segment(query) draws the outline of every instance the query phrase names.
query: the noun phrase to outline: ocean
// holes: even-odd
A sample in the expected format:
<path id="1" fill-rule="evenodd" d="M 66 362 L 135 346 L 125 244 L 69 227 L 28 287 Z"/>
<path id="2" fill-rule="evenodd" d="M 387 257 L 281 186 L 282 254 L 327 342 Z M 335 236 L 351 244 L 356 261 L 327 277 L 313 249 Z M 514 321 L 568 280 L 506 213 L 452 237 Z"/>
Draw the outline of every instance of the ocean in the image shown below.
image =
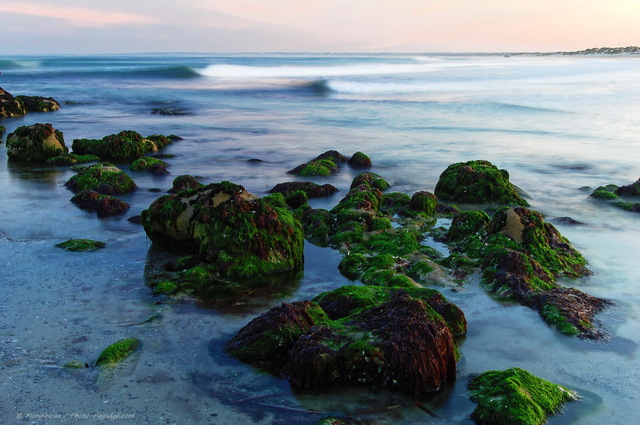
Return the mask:
<path id="1" fill-rule="evenodd" d="M 125 215 L 101 220 L 69 203 L 72 194 L 63 184 L 75 173 L 67 167 L 30 166 L 7 161 L 5 144 L 0 144 L 0 361 L 0 423 L 314 424 L 328 415 L 351 416 L 370 424 L 473 424 L 470 415 L 476 405 L 467 398 L 466 385 L 470 377 L 488 370 L 517 367 L 575 390 L 583 397 L 549 420 L 549 424 L 627 425 L 640 416 L 640 285 L 640 216 L 590 198 L 591 190 L 606 184 L 627 185 L 640 178 L 640 56 L 489 55 L 241 54 L 140 54 L 136 55 L 0 57 L 0 87 L 11 93 L 54 97 L 63 105 L 61 111 L 0 120 L 10 134 L 18 126 L 49 122 L 63 133 L 68 146 L 75 138 L 100 138 L 126 129 L 145 134 L 175 134 L 184 138 L 167 147 L 170 177 L 130 172 L 140 189 L 123 197 L 132 207 Z M 482 158 L 509 172 L 511 181 L 524 191 L 532 208 L 544 214 L 585 256 L 594 275 L 560 283 L 615 302 L 597 317 L 612 338 L 609 342 L 592 342 L 564 336 L 544 323 L 534 310 L 488 295 L 476 276 L 456 291 L 446 286 L 436 288 L 465 312 L 470 330 L 459 343 L 461 353 L 456 384 L 416 404 L 412 397 L 381 389 L 355 388 L 303 391 L 291 388 L 287 381 L 225 356 L 221 346 L 251 319 L 280 303 L 306 299 L 351 282 L 338 272 L 339 252 L 306 244 L 304 272 L 298 279 L 258 291 L 253 296 L 220 302 L 154 296 L 144 278 L 161 262 L 163 253 L 153 247 L 141 227 L 126 220 L 147 208 L 180 174 L 192 174 L 204 183 L 229 180 L 262 197 L 277 183 L 293 180 L 286 171 L 332 148 L 348 156 L 359 150 L 371 156 L 373 169 L 401 192 L 433 191 L 440 174 L 449 164 Z M 105 346 L 128 336 L 141 339 L 142 347 L 122 366 L 107 372 L 94 368 L 71 370 L 61 366 L 72 359 L 92 364 Z M 313 181 L 336 185 L 341 191 L 330 198 L 310 200 L 313 207 L 330 208 L 345 195 L 356 172 L 345 169 L 333 177 Z M 106 249 L 88 253 L 69 253 L 53 246 L 72 237 L 106 241 Z M 569 216 L 582 226 L 555 220 Z"/>

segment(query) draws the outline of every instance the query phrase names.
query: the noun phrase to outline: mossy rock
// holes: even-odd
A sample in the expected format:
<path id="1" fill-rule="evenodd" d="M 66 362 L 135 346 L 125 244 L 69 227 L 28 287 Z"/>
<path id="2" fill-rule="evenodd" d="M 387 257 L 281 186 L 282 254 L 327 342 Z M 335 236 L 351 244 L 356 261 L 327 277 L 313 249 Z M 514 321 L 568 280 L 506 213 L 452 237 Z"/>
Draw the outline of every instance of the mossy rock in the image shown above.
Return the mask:
<path id="1" fill-rule="evenodd" d="M 435 196 L 444 201 L 478 204 L 494 204 L 528 206 L 527 202 L 523 199 L 518 190 L 509 180 L 509 173 L 505 170 L 500 170 L 488 161 L 482 160 L 476 160 L 463 163 L 452 164 L 441 174 L 435 188 Z"/>
<path id="2" fill-rule="evenodd" d="M 456 249 L 466 252 L 469 257 L 474 258 L 481 258 L 484 252 L 487 233 L 491 220 L 486 212 L 479 210 L 472 210 L 470 211 L 462 211 L 455 215 L 450 226 L 446 237 L 449 243 L 456 247 Z"/>
<path id="3" fill-rule="evenodd" d="M 290 174 L 299 175 L 305 177 L 311 177 L 316 176 L 327 177 L 335 173 L 339 172 L 341 163 L 347 162 L 348 159 L 343 155 L 336 151 L 328 151 L 305 163 L 300 165 L 287 172 Z"/>
<path id="4" fill-rule="evenodd" d="M 129 205 L 124 201 L 118 198 L 108 195 L 104 195 L 92 190 L 83 190 L 70 199 L 72 203 L 73 203 L 83 210 L 90 212 L 96 212 L 99 217 L 108 217 L 118 215 L 124 213 L 129 209 Z"/>
<path id="5" fill-rule="evenodd" d="M 433 194 L 429 192 L 425 191 L 420 191 L 413 194 L 409 206 L 411 210 L 421 213 L 423 213 L 429 216 L 434 216 L 436 212 L 437 203 L 437 197 Z"/>
<path id="6" fill-rule="evenodd" d="M 611 199 L 618 199 L 619 197 L 615 192 L 620 188 L 615 185 L 608 185 L 599 187 L 593 191 L 590 195 L 592 197 L 598 199 L 610 200 Z"/>
<path id="7" fill-rule="evenodd" d="M 361 152 L 356 152 L 349 158 L 348 163 L 351 167 L 356 168 L 372 168 L 372 162 L 369 156 Z"/>
<path id="8" fill-rule="evenodd" d="M 472 415 L 473 420 L 479 425 L 542 425 L 546 423 L 548 417 L 559 412 L 564 404 L 578 399 L 578 395 L 573 391 L 561 385 L 555 384 L 537 377 L 525 370 L 517 368 L 513 368 L 503 371 L 488 371 L 472 379 L 468 385 L 470 398 L 478 404 Z"/>
<path id="9" fill-rule="evenodd" d="M 88 364 L 85 363 L 77 360 L 73 360 L 68 362 L 63 365 L 64 368 L 71 369 L 83 369 L 88 367 Z"/>
<path id="10" fill-rule="evenodd" d="M 17 99 L 10 93 L 0 88 L 0 118 L 8 118 L 24 116 L 27 112 L 23 102 Z"/>
<path id="11" fill-rule="evenodd" d="M 137 189 L 135 182 L 123 171 L 118 168 L 114 165 L 109 163 L 101 163 L 86 167 L 78 167 L 76 175 L 72 177 L 67 181 L 66 186 L 74 192 L 78 193 L 85 190 L 92 190 L 104 195 L 112 195 L 129 193 Z"/>
<path id="12" fill-rule="evenodd" d="M 7 136 L 6 147 L 7 155 L 10 159 L 31 162 L 45 162 L 47 159 L 68 153 L 68 149 L 64 141 L 63 133 L 53 128 L 52 124 L 35 124 L 30 126 L 21 126 Z"/>
<path id="13" fill-rule="evenodd" d="M 268 192 L 273 193 L 282 193 L 285 197 L 302 190 L 309 198 L 317 198 L 330 196 L 339 191 L 336 187 L 330 184 L 325 184 L 321 185 L 311 182 L 287 182 L 283 183 L 279 183 Z"/>
<path id="14" fill-rule="evenodd" d="M 115 365 L 133 353 L 140 345 L 140 340 L 133 338 L 129 338 L 118 341 L 104 349 L 96 362 L 96 366 L 102 366 Z"/>
<path id="15" fill-rule="evenodd" d="M 2 125 L 0 125 L 0 140 L 3 137 L 6 132 L 6 127 Z"/>
<path id="16" fill-rule="evenodd" d="M 245 190 L 242 186 L 227 182 L 221 182 L 160 197 L 141 213 L 141 221 L 148 236 L 156 244 L 175 253 L 196 255 L 205 263 L 217 268 L 221 277 L 238 278 L 249 278 L 294 270 L 302 264 L 303 258 L 304 235 L 302 225 L 288 208 L 281 193 L 259 198 Z"/>
<path id="17" fill-rule="evenodd" d="M 384 178 L 377 174 L 372 172 L 362 172 L 355 177 L 352 182 L 350 188 L 352 189 L 364 184 L 382 191 L 388 190 L 391 186 Z"/>
<path id="18" fill-rule="evenodd" d="M 92 240 L 88 239 L 71 239 L 64 242 L 54 245 L 65 250 L 79 252 L 89 251 L 101 249 L 105 247 L 106 243 L 99 241 Z"/>
<path id="19" fill-rule="evenodd" d="M 77 155 L 72 153 L 70 154 L 62 155 L 46 159 L 46 163 L 49 165 L 60 166 L 69 166 L 87 163 L 94 162 L 99 162 L 100 158 L 95 155 Z"/>
<path id="20" fill-rule="evenodd" d="M 59 110 L 61 109 L 60 105 L 55 99 L 50 97 L 17 95 L 19 96 L 14 97 L 21 102 L 22 102 L 25 108 L 29 112 L 49 112 Z"/>
<path id="21" fill-rule="evenodd" d="M 189 190 L 198 189 L 205 186 L 199 182 L 194 176 L 188 175 L 180 175 L 173 180 L 172 187 L 167 193 L 176 193 L 185 190 Z"/>
<path id="22" fill-rule="evenodd" d="M 300 337 L 312 327 L 328 322 L 329 320 L 326 314 L 317 304 L 307 301 L 300 301 L 288 304 L 284 303 L 280 306 L 274 308 L 254 319 L 239 331 L 226 345 L 226 349 L 232 356 L 245 361 L 252 361 L 275 360 L 285 355 L 296 341 Z"/>
<path id="23" fill-rule="evenodd" d="M 163 147 L 173 139 L 158 135 L 154 135 L 149 138 L 145 138 L 137 132 L 129 130 L 124 130 L 119 133 L 106 136 L 101 139 L 78 139 L 74 140 L 72 146 L 73 152 L 79 155 L 93 154 L 98 156 L 104 161 L 123 162 L 130 163 L 150 152 L 154 152 Z"/>
<path id="24" fill-rule="evenodd" d="M 330 212 L 324 209 L 310 209 L 303 212 L 301 219 L 306 239 L 312 243 L 319 246 L 327 246 L 331 243 L 332 237 L 336 229 L 336 220 Z"/>
<path id="25" fill-rule="evenodd" d="M 168 165 L 166 162 L 156 158 L 150 157 L 141 157 L 132 162 L 130 167 L 132 171 L 144 171 L 153 169 L 155 167 L 160 166 L 167 167 Z"/>

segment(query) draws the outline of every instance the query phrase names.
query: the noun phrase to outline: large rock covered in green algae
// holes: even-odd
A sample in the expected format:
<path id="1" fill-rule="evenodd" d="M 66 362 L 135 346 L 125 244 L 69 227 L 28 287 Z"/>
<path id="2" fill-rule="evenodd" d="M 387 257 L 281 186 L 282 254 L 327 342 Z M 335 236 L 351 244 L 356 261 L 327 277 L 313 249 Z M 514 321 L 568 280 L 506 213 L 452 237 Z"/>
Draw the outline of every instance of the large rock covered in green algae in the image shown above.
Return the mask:
<path id="1" fill-rule="evenodd" d="M 145 138 L 137 132 L 129 130 L 125 130 L 116 134 L 108 135 L 101 139 L 74 139 L 72 146 L 73 152 L 78 155 L 95 155 L 104 161 L 125 162 L 132 162 L 150 152 L 154 152 L 168 145 L 172 140 L 171 136 L 167 137 L 162 135 L 153 135 Z"/>
<path id="2" fill-rule="evenodd" d="M 463 163 L 452 164 L 441 174 L 435 189 L 435 196 L 444 201 L 467 203 L 495 204 L 527 206 L 528 204 L 519 193 L 517 188 L 509 182 L 509 173 L 505 170 L 501 170 L 486 160 L 476 160 Z"/>
<path id="3" fill-rule="evenodd" d="M 89 166 L 80 166 L 76 168 L 77 174 L 69 179 L 65 184 L 69 189 L 76 193 L 86 190 L 92 190 L 104 195 L 113 195 L 129 193 L 137 189 L 134 181 L 123 171 L 114 165 L 109 163 L 102 163 Z"/>
<path id="4" fill-rule="evenodd" d="M 7 136 L 7 154 L 10 159 L 33 162 L 44 162 L 49 158 L 69 153 L 64 141 L 63 133 L 53 128 L 52 124 L 33 124 L 35 125 L 18 127 L 15 131 Z"/>
<path id="5" fill-rule="evenodd" d="M 609 184 L 605 186 L 600 186 L 589 195 L 593 198 L 610 202 L 614 206 L 620 209 L 632 212 L 640 213 L 640 202 L 631 202 L 633 201 L 623 199 L 622 197 L 632 199 L 640 196 L 640 179 L 635 182 L 624 186 L 618 186 L 613 184 Z"/>
<path id="6" fill-rule="evenodd" d="M 274 308 L 248 324 L 227 345 L 227 351 L 232 355 L 247 361 L 269 361 L 295 386 L 305 388 L 333 386 L 365 385 L 390 388 L 418 396 L 439 390 L 448 383 L 455 381 L 458 353 L 453 333 L 462 334 L 466 331 L 466 322 L 461 311 L 446 301 L 437 291 L 427 290 L 414 292 L 385 288 L 346 287 L 331 293 L 322 294 L 317 298 L 318 304 L 307 301 Z M 289 313 L 283 314 L 285 307 Z"/>
<path id="7" fill-rule="evenodd" d="M 537 377 L 526 371 L 518 368 L 513 368 L 503 371 L 488 371 L 472 379 L 468 385 L 470 396 L 478 405 L 472 414 L 472 418 L 479 425 L 542 425 L 546 423 L 548 417 L 559 412 L 564 404 L 578 399 L 578 395 L 573 391 L 561 385 L 555 384 Z"/>
<path id="8" fill-rule="evenodd" d="M 448 242 L 455 255 L 468 255 L 475 266 L 481 267 L 484 282 L 492 292 L 538 310 L 543 319 L 564 334 L 595 339 L 605 338 L 606 333 L 598 330 L 593 323 L 595 315 L 610 303 L 575 289 L 557 286 L 556 279 L 561 276 L 576 278 L 591 274 L 586 265 L 586 260 L 554 226 L 546 222 L 540 213 L 522 207 L 514 208 L 504 207 L 496 212 L 491 219 L 484 211 L 462 211 L 455 216 L 448 231 Z"/>
<path id="9" fill-rule="evenodd" d="M 59 110 L 61 109 L 60 105 L 55 99 L 50 97 L 34 96 L 19 95 L 15 98 L 24 104 L 25 109 L 29 112 L 49 112 Z"/>
<path id="10" fill-rule="evenodd" d="M 233 278 L 247 278 L 294 270 L 303 262 L 304 237 L 301 224 L 288 209 L 281 193 L 259 198 L 245 190 L 242 186 L 228 182 L 221 182 L 160 197 L 146 210 L 141 213 L 142 223 L 147 234 L 154 243 L 180 254 L 192 254 L 216 270 L 219 276 Z"/>

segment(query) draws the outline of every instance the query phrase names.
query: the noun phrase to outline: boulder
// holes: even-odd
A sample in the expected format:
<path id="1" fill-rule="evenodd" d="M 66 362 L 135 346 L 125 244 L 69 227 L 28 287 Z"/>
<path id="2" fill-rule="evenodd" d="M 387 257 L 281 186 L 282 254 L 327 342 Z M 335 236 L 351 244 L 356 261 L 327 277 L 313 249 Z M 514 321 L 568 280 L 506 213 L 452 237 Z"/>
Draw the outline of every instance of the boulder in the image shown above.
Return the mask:
<path id="1" fill-rule="evenodd" d="M 185 190 L 189 190 L 201 188 L 203 186 L 195 177 L 188 175 L 181 175 L 176 177 L 173 181 L 172 188 L 167 192 L 173 194 Z"/>
<path id="2" fill-rule="evenodd" d="M 304 388 L 362 385 L 391 388 L 417 397 L 440 390 L 447 384 L 455 381 L 458 355 L 454 337 L 445 319 L 432 308 L 429 302 L 397 289 L 379 293 L 365 295 L 366 301 L 349 303 L 349 307 L 334 308 L 332 313 L 339 321 L 331 320 L 317 303 L 305 301 L 275 308 L 246 325 L 227 345 L 227 351 L 233 356 L 249 361 L 267 361 L 294 386 Z M 322 294 L 319 300 L 329 307 L 337 304 L 331 294 Z M 244 353 L 248 351 L 253 352 L 248 358 Z M 331 297 L 334 301 L 326 302 Z"/>
<path id="3" fill-rule="evenodd" d="M 348 164 L 353 168 L 372 168 L 372 162 L 369 156 L 361 152 L 355 152 L 350 159 L 349 157 Z"/>
<path id="4" fill-rule="evenodd" d="M 333 150 L 332 151 L 328 151 L 318 156 L 312 160 L 296 167 L 288 172 L 290 174 L 298 175 L 306 177 L 317 176 L 327 177 L 338 172 L 340 169 L 340 164 L 347 162 L 348 160 L 343 154 Z"/>
<path id="5" fill-rule="evenodd" d="M 561 385 L 556 384 L 537 377 L 525 370 L 517 368 L 513 368 L 503 371 L 494 370 L 486 372 L 471 379 L 468 385 L 470 399 L 478 404 L 471 417 L 479 425 L 542 425 L 546 423 L 548 417 L 559 412 L 564 404 L 578 399 L 577 393 Z"/>
<path id="6" fill-rule="evenodd" d="M 45 162 L 47 159 L 68 153 L 68 149 L 64 142 L 63 133 L 53 128 L 52 124 L 33 124 L 35 125 L 18 127 L 14 132 L 8 135 L 6 144 L 8 158 L 16 160 L 34 162 Z"/>
<path id="7" fill-rule="evenodd" d="M 73 203 L 83 210 L 90 212 L 96 212 L 99 217 L 108 217 L 118 215 L 124 213 L 129 209 L 129 205 L 124 201 L 118 198 L 108 195 L 104 195 L 92 190 L 82 190 L 70 200 Z"/>
<path id="8" fill-rule="evenodd" d="M 528 206 L 528 204 L 521 196 L 518 189 L 509 181 L 509 173 L 505 170 L 500 170 L 488 161 L 482 160 L 476 160 L 463 163 L 452 164 L 441 174 L 435 188 L 435 195 L 443 201 L 478 204 L 494 204 Z"/>
<path id="9" fill-rule="evenodd" d="M 61 109 L 60 105 L 55 99 L 50 97 L 17 95 L 16 99 L 23 103 L 25 109 L 29 112 L 47 112 L 59 110 Z"/>
<path id="10" fill-rule="evenodd" d="M 247 278 L 267 275 L 296 269 L 303 261 L 304 234 L 300 223 L 289 210 L 281 193 L 259 198 L 245 190 L 242 186 L 227 182 L 221 182 L 161 197 L 152 203 L 150 207 L 141 214 L 142 223 L 148 236 L 155 244 L 180 254 L 191 254 L 199 256 L 202 261 L 216 268 L 221 276 L 232 278 Z"/>
<path id="11" fill-rule="evenodd" d="M 272 193 L 281 193 L 286 196 L 291 195 L 298 191 L 303 191 L 309 198 L 328 197 L 339 191 L 336 187 L 330 184 L 325 184 L 321 185 L 311 182 L 286 182 L 284 183 L 280 183 L 273 187 L 269 192 Z"/>
<path id="12" fill-rule="evenodd" d="M 84 190 L 92 190 L 104 195 L 112 195 L 129 193 L 137 189 L 135 182 L 123 171 L 118 168 L 114 165 L 109 163 L 102 163 L 89 166 L 79 166 L 74 169 L 78 172 L 66 182 L 66 186 L 76 194 Z"/>
<path id="13" fill-rule="evenodd" d="M 89 154 L 96 155 L 105 161 L 122 162 L 132 162 L 148 153 L 154 152 L 170 143 L 176 136 L 171 136 L 153 135 L 146 138 L 134 131 L 126 130 L 119 133 L 106 136 L 101 139 L 74 139 L 72 146 L 73 152 L 79 155 L 85 155 Z"/>
<path id="14" fill-rule="evenodd" d="M 0 89 L 0 118 L 8 118 L 17 117 L 25 115 L 27 111 L 23 103 L 17 99 L 12 95 L 1 88 Z"/>

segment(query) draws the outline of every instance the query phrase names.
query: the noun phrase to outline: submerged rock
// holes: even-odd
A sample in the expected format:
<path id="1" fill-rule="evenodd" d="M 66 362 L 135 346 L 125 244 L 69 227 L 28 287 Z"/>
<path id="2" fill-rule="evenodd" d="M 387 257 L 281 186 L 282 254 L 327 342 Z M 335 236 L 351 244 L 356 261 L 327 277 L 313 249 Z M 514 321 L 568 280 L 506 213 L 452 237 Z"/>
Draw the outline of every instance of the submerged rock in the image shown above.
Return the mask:
<path id="1" fill-rule="evenodd" d="M 398 290 L 369 289 L 364 299 L 354 300 L 354 290 L 349 294 L 345 289 L 340 295 L 322 294 L 318 298 L 332 313 L 336 320 L 331 320 L 318 304 L 305 301 L 275 308 L 249 323 L 227 345 L 227 350 L 232 356 L 251 361 L 268 361 L 295 386 L 305 388 L 332 386 L 364 385 L 390 388 L 418 396 L 439 390 L 446 384 L 454 381 L 456 376 L 457 350 L 453 334 L 446 321 L 427 301 L 412 293 Z M 314 311 L 314 314 L 282 314 L 282 311 L 297 308 Z M 444 306 L 445 298 L 421 294 L 426 299 L 434 298 L 433 303 L 439 308 Z M 342 296 L 343 300 L 350 295 L 353 299 L 345 302 L 335 301 Z M 277 332 L 273 331 L 273 317 L 277 317 Z M 248 357 L 244 354 L 248 351 L 253 353 Z M 286 336 L 279 336 L 284 330 Z"/>
<path id="2" fill-rule="evenodd" d="M 133 338 L 128 338 L 116 342 L 107 347 L 100 355 L 96 362 L 96 366 L 108 366 L 117 364 L 137 350 L 140 344 L 140 340 Z"/>
<path id="3" fill-rule="evenodd" d="M 372 168 L 372 162 L 369 156 L 361 152 L 355 152 L 350 159 L 349 157 L 348 163 L 351 167 L 356 168 Z"/>
<path id="4" fill-rule="evenodd" d="M 628 185 L 619 187 L 619 186 L 611 184 L 599 187 L 590 194 L 592 198 L 609 201 L 611 205 L 623 210 L 633 212 L 640 213 L 640 202 L 631 202 L 624 200 L 620 197 L 630 197 L 632 198 L 640 196 L 640 180 Z"/>
<path id="5" fill-rule="evenodd" d="M 76 193 L 86 190 L 92 190 L 104 195 L 112 195 L 129 193 L 137 189 L 137 187 L 132 179 L 126 173 L 110 163 L 102 163 L 89 166 L 83 166 L 74 168 L 78 173 L 69 179 L 65 185 L 71 190 Z"/>
<path id="6" fill-rule="evenodd" d="M 504 371 L 488 371 L 472 379 L 468 385 L 470 398 L 478 404 L 471 416 L 478 425 L 544 425 L 547 421 L 547 417 L 558 413 L 564 404 L 578 399 L 577 393 L 561 385 L 555 384 L 537 377 L 523 369 L 512 368 Z"/>
<path id="7" fill-rule="evenodd" d="M 14 132 L 8 135 L 6 144 L 8 158 L 16 160 L 34 162 L 45 162 L 47 159 L 68 153 L 68 149 L 64 141 L 63 133 L 53 128 L 52 124 L 33 124 L 35 125 L 18 127 Z"/>
<path id="8" fill-rule="evenodd" d="M 80 252 L 96 250 L 104 248 L 107 245 L 104 242 L 86 239 L 71 239 L 64 242 L 54 245 L 57 247 L 70 251 Z"/>
<path id="9" fill-rule="evenodd" d="M 72 153 L 63 155 L 49 158 L 46 161 L 47 164 L 57 166 L 68 166 L 100 161 L 100 158 L 94 155 L 78 155 Z"/>
<path id="10" fill-rule="evenodd" d="M 465 203 L 494 204 L 528 206 L 527 202 L 523 199 L 518 190 L 509 180 L 509 173 L 505 170 L 500 170 L 488 161 L 478 160 L 462 163 L 451 164 L 441 175 L 435 188 L 435 195 L 440 199 L 445 201 Z"/>
<path id="11" fill-rule="evenodd" d="M 232 278 L 247 278 L 294 270 L 302 263 L 304 238 L 301 224 L 288 209 L 281 193 L 259 198 L 248 192 L 241 186 L 228 182 L 221 182 L 160 197 L 141 213 L 142 223 L 147 234 L 154 243 L 179 254 L 195 254 L 205 263 L 215 268 L 220 276 Z"/>

